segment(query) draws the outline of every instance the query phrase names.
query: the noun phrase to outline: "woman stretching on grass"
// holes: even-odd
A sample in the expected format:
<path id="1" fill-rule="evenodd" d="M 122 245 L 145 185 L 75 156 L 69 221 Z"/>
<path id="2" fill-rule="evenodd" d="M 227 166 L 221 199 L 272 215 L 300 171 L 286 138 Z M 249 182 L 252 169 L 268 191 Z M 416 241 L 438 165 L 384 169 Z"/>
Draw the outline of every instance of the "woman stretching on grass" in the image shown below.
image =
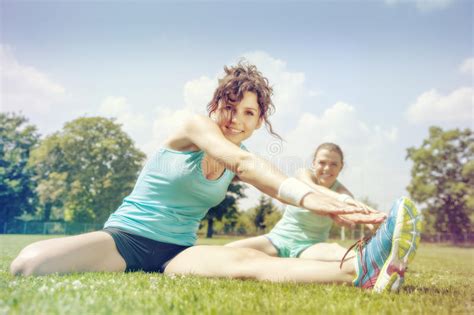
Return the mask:
<path id="1" fill-rule="evenodd" d="M 221 79 L 208 108 L 210 117 L 196 116 L 185 123 L 183 127 L 175 131 L 162 147 L 146 163 L 131 194 L 125 198 L 122 204 L 109 218 L 102 231 L 67 237 L 36 242 L 23 249 L 11 265 L 11 273 L 18 275 L 23 275 L 96 271 L 109 271 L 114 272 L 143 270 L 176 274 L 193 274 L 212 277 L 246 278 L 275 281 L 321 282 L 351 283 L 355 275 L 363 280 L 358 286 L 363 286 L 374 278 L 383 279 L 375 288 L 385 289 L 392 275 L 402 273 L 407 263 L 397 264 L 395 272 L 372 272 L 372 265 L 383 267 L 398 263 L 398 250 L 396 256 L 372 249 L 371 244 L 360 247 L 359 270 L 354 263 L 345 263 L 342 269 L 335 263 L 298 259 L 283 259 L 269 256 L 254 249 L 234 248 L 219 246 L 194 246 L 199 223 L 209 209 L 224 199 L 227 188 L 234 176 L 285 203 L 302 207 L 321 215 L 331 215 L 355 223 L 380 223 L 386 218 L 383 213 L 368 213 L 366 209 L 348 205 L 320 191 L 314 191 L 296 178 L 288 178 L 266 161 L 244 150 L 241 143 L 263 124 L 273 133 L 268 117 L 273 109 L 271 98 L 272 90 L 255 66 L 240 64 L 234 67 L 225 68 L 226 75 Z M 397 246 L 397 232 L 389 226 L 383 244 L 390 249 Z M 395 211 L 397 222 L 406 217 L 405 207 L 400 207 Z M 374 257 L 380 257 L 379 261 L 374 261 Z M 406 223 L 403 228 L 411 229 Z M 372 278 L 364 280 L 368 274 Z"/>
<path id="2" fill-rule="evenodd" d="M 288 257 L 294 257 L 330 261 L 340 261 L 348 250 L 335 243 L 326 243 L 334 219 L 338 220 L 338 216 L 323 216 L 299 207 L 287 205 L 283 217 L 268 234 L 233 242 L 225 245 L 231 247 L 237 247 L 252 248 L 263 252 L 271 256 Z M 298 171 L 297 177 L 312 188 L 319 190 L 349 204 L 356 206 L 366 207 L 365 205 L 354 200 L 351 192 L 336 179 L 344 166 L 344 154 L 338 145 L 331 143 L 322 143 L 315 151 L 311 169 L 303 169 Z M 372 209 L 368 208 L 372 212 L 376 212 Z"/>

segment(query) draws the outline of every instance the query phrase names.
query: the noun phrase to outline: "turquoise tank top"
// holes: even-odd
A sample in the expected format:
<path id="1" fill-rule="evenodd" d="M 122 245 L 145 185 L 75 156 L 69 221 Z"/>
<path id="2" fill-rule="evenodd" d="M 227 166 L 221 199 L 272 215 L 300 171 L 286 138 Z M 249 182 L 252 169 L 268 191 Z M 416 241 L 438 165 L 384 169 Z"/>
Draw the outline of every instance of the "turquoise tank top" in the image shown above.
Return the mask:
<path id="1" fill-rule="evenodd" d="M 333 221 L 330 217 L 318 215 L 308 210 L 290 205 L 287 205 L 284 213 L 282 217 L 270 232 L 269 237 L 276 237 L 290 241 L 295 244 L 313 244 L 326 241 L 329 236 L 329 232 L 332 226 Z M 337 181 L 329 188 L 334 191 L 337 191 L 341 184 Z"/>
<path id="2" fill-rule="evenodd" d="M 202 171 L 201 163 L 204 156 L 204 151 L 197 151 L 181 152 L 165 148 L 161 148 L 148 160 L 140 174 L 131 194 L 125 198 L 119 208 L 111 214 L 104 226 L 118 228 L 126 232 L 158 241 L 187 246 L 194 245 L 197 238 L 196 234 L 201 220 L 211 207 L 218 205 L 225 197 L 228 187 L 235 175 L 234 173 L 226 169 L 219 179 L 213 180 L 206 179 Z"/>

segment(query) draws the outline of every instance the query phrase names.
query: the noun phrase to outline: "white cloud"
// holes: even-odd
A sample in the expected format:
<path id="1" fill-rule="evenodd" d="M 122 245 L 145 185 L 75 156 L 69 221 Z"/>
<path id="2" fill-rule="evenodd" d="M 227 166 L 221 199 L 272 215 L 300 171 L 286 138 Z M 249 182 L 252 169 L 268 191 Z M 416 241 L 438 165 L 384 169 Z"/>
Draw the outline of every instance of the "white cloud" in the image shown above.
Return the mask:
<path id="1" fill-rule="evenodd" d="M 204 112 L 207 105 L 213 96 L 214 91 L 217 87 L 217 78 L 212 79 L 206 76 L 203 76 L 198 79 L 189 81 L 185 84 L 184 89 L 184 98 L 185 104 L 187 108 L 195 110 L 197 112 Z"/>
<path id="2" fill-rule="evenodd" d="M 400 4 L 411 4 L 415 5 L 417 9 L 421 12 L 427 12 L 444 9 L 448 7 L 455 2 L 453 1 L 455 0 L 385 0 L 386 5 L 394 6 Z"/>
<path id="3" fill-rule="evenodd" d="M 473 57 L 466 59 L 461 65 L 458 70 L 462 73 L 470 74 L 472 77 L 474 74 L 474 57 Z"/>
<path id="4" fill-rule="evenodd" d="M 433 89 L 423 93 L 417 98 L 416 102 L 409 107 L 406 114 L 409 121 L 413 123 L 428 122 L 469 122 L 473 120 L 474 98 L 474 91 L 472 87 L 462 87 L 445 96 L 440 94 L 437 90 Z"/>
<path id="5" fill-rule="evenodd" d="M 305 86 L 305 74 L 301 72 L 291 72 L 287 70 L 286 62 L 279 59 L 277 59 L 262 51 L 244 53 L 242 56 L 257 66 L 258 69 L 268 78 L 271 85 L 274 89 L 274 94 L 273 101 L 277 108 L 276 114 L 274 119 L 288 119 L 288 115 L 292 115 L 300 111 L 304 98 L 310 96 L 315 97 L 314 91 L 308 90 Z"/>
<path id="6" fill-rule="evenodd" d="M 0 111 L 21 111 L 30 116 L 40 114 L 47 114 L 63 97 L 65 93 L 64 87 L 53 81 L 44 73 L 31 66 L 24 65 L 17 61 L 10 46 L 0 45 L 0 81 L 1 86 Z"/>
<path id="7" fill-rule="evenodd" d="M 125 97 L 117 96 L 109 96 L 104 99 L 100 105 L 98 111 L 100 115 L 111 118 L 115 118 L 117 122 L 123 126 L 123 130 L 127 133 L 137 142 L 138 146 L 142 148 L 144 144 L 149 138 L 150 130 L 152 125 L 150 120 L 143 114 L 134 112 L 128 101 Z"/>

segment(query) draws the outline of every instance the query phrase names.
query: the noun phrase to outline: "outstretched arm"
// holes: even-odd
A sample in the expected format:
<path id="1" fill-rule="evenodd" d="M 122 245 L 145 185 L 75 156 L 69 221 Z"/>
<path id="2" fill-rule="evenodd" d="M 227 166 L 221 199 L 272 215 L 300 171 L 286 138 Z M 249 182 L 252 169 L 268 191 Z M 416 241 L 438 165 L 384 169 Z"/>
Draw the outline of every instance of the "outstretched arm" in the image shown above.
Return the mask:
<path id="1" fill-rule="evenodd" d="M 287 191 L 297 188 L 306 187 L 301 181 L 290 187 L 291 185 L 281 186 L 285 183 L 289 183 L 286 176 L 273 165 L 267 161 L 253 154 L 242 149 L 225 138 L 217 124 L 209 118 L 204 116 L 195 116 L 186 123 L 183 128 L 174 137 L 173 141 L 185 143 L 189 142 L 204 151 L 213 158 L 235 173 L 241 180 L 254 186 L 266 194 L 285 203 L 297 206 L 302 206 L 321 215 L 364 213 L 364 209 L 348 205 L 327 196 L 321 192 L 308 190 L 308 194 L 297 201 L 288 197 Z M 366 215 L 366 222 L 381 222 L 383 218 L 376 216 Z"/>

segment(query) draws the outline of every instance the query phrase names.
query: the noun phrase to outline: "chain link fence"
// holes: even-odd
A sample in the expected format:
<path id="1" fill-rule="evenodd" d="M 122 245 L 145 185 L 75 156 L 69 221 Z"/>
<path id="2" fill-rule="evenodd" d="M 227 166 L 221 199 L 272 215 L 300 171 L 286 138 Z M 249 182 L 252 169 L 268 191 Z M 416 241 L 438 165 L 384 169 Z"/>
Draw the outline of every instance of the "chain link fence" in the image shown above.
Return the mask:
<path id="1" fill-rule="evenodd" d="M 72 235 L 95 231 L 103 229 L 103 224 L 89 223 L 74 223 L 58 222 L 26 221 L 14 220 L 16 221 L 7 222 L 3 224 L 2 230 L 0 230 L 3 234 L 51 234 Z"/>
<path id="2" fill-rule="evenodd" d="M 466 243 L 474 244 L 474 233 L 453 234 L 451 233 L 443 233 L 423 234 L 422 232 L 421 239 L 421 240 L 425 242 L 442 243 Z"/>

